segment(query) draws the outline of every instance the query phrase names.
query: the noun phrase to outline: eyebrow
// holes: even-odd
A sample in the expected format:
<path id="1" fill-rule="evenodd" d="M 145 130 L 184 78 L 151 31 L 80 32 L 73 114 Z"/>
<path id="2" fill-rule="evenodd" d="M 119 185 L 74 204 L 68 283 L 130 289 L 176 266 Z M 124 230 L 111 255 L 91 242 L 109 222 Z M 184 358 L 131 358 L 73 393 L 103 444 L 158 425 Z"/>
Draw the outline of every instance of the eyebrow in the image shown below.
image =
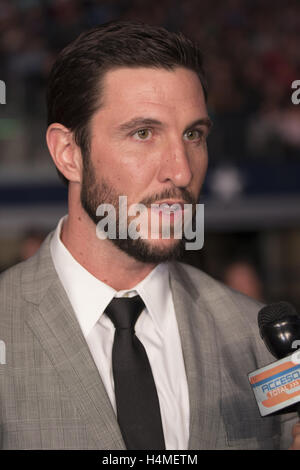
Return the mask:
<path id="1" fill-rule="evenodd" d="M 201 118 L 192 122 L 184 131 L 184 133 L 188 131 L 190 129 L 196 126 L 203 126 L 207 127 L 208 131 L 211 129 L 213 124 L 210 118 L 208 117 L 204 117 L 206 118 Z"/>
<path id="2" fill-rule="evenodd" d="M 142 127 L 154 125 L 156 126 L 163 127 L 163 123 L 160 121 L 152 118 L 140 117 L 136 117 L 127 122 L 124 123 L 118 126 L 118 130 L 122 132 L 127 132 L 134 129 L 138 127 Z M 184 133 L 190 129 L 198 125 L 205 126 L 210 130 L 212 126 L 212 120 L 208 117 L 204 117 L 206 118 L 201 118 L 194 121 L 185 128 Z"/>

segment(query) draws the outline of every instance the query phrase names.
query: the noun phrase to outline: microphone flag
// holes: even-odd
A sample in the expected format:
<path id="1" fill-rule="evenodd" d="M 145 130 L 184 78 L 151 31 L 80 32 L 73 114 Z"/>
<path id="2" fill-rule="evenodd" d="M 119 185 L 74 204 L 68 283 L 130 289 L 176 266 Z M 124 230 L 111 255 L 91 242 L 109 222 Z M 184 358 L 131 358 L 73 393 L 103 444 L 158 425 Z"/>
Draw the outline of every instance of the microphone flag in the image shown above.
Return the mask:
<path id="1" fill-rule="evenodd" d="M 294 353 L 248 374 L 248 378 L 258 406 L 261 416 L 265 416 L 279 412 L 291 412 L 296 410 L 291 406 L 300 403 L 300 351 L 295 351 Z"/>

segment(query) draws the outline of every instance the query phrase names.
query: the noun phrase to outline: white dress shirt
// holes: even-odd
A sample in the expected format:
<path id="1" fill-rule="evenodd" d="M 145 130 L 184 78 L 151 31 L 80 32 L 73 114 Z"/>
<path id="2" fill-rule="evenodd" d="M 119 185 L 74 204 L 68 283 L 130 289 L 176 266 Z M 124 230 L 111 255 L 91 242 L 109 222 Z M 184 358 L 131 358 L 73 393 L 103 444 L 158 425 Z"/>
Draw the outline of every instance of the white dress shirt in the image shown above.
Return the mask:
<path id="1" fill-rule="evenodd" d="M 133 289 L 118 291 L 99 280 L 90 273 L 76 261 L 59 238 L 64 217 L 59 222 L 51 241 L 50 249 L 55 268 L 70 301 L 82 331 L 106 389 L 113 408 L 116 411 L 111 355 L 115 329 L 110 319 L 103 312 L 114 297 L 140 295 L 146 307 L 140 315 L 135 326 L 136 335 L 145 347 L 149 360 L 157 390 L 165 439 L 166 449 L 171 450 L 184 450 L 188 448 L 189 430 L 189 403 L 187 382 L 180 339 L 169 280 L 168 263 L 162 263 L 158 265 L 140 282 Z"/>

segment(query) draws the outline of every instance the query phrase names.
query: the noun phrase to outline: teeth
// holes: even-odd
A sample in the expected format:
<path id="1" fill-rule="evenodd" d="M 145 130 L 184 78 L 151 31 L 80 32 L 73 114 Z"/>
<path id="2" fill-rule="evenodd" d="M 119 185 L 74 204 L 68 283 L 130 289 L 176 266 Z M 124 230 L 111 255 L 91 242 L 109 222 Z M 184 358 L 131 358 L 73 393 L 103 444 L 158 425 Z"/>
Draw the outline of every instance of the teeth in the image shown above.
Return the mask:
<path id="1" fill-rule="evenodd" d="M 173 212 L 177 211 L 181 209 L 180 204 L 168 205 L 170 204 L 164 203 L 159 207 L 165 212 Z"/>
<path id="2" fill-rule="evenodd" d="M 182 209 L 181 205 L 178 203 L 171 204 L 165 203 L 160 203 L 162 204 L 152 206 L 152 210 L 155 212 L 162 213 L 167 215 L 170 214 L 174 214 L 177 212 L 181 211 Z"/>

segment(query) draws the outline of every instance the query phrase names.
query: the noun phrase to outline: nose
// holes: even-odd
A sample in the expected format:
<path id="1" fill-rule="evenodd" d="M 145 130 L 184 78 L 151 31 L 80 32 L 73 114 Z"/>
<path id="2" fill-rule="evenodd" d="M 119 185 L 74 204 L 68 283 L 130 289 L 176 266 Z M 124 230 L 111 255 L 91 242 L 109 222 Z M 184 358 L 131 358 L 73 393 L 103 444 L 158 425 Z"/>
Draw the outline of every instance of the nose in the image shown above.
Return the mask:
<path id="1" fill-rule="evenodd" d="M 183 142 L 178 139 L 168 143 L 162 153 L 161 157 L 161 161 L 159 173 L 158 177 L 160 182 L 172 181 L 173 184 L 177 187 L 187 187 L 191 181 L 192 177 L 193 176 L 187 151 Z"/>

